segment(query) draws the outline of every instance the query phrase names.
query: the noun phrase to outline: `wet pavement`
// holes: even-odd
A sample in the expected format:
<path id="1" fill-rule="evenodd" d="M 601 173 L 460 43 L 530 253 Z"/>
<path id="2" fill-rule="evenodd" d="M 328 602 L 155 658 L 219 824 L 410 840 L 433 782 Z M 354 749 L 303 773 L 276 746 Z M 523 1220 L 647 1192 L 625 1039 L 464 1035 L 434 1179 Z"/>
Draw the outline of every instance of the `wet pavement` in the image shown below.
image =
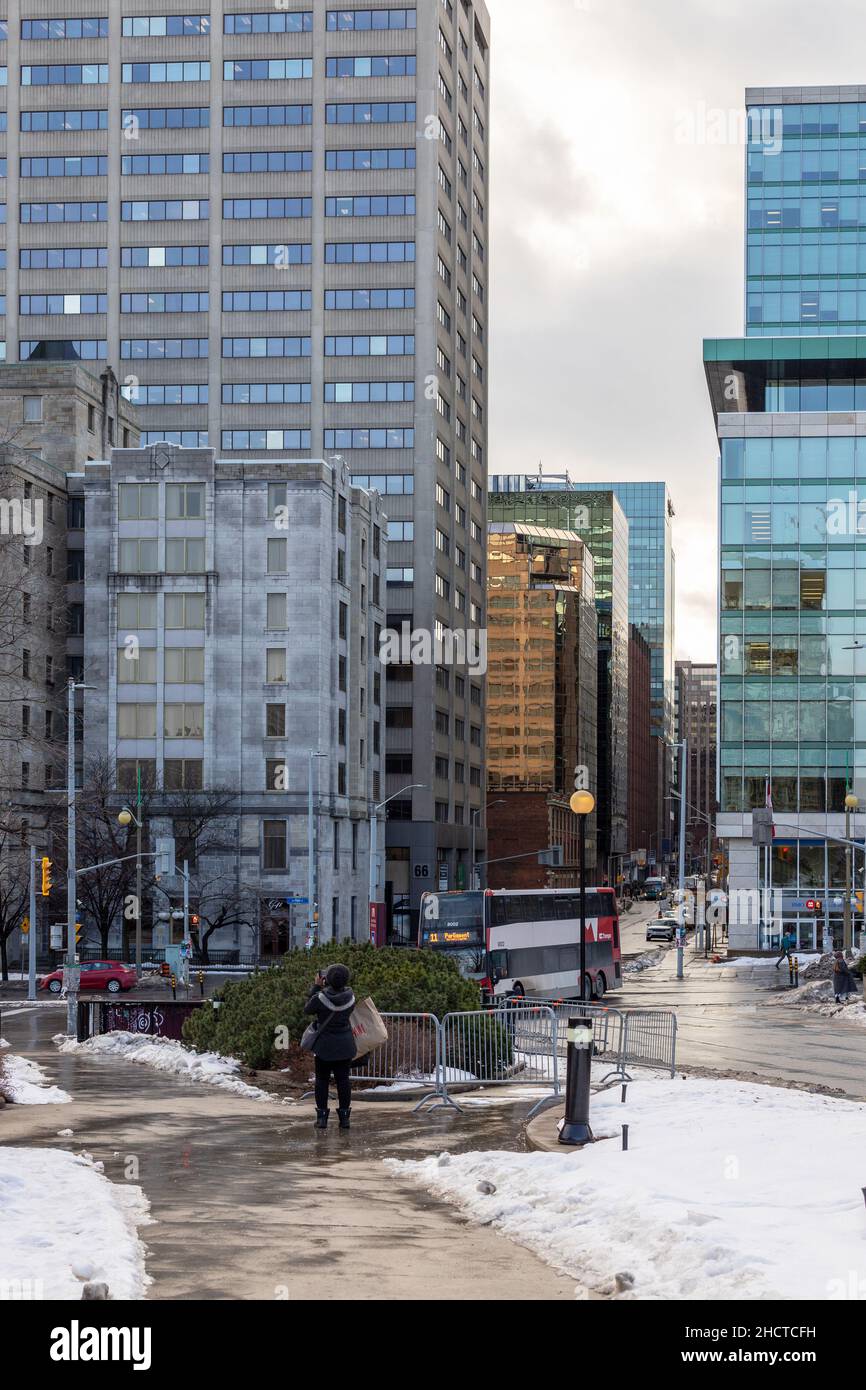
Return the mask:
<path id="1" fill-rule="evenodd" d="M 693 952 L 691 933 L 684 957 L 684 980 L 676 980 L 676 948 L 665 948 L 658 966 L 625 977 L 624 988 L 607 1002 L 616 1007 L 675 1009 L 678 1017 L 677 1063 L 681 1067 L 693 1066 L 756 1079 L 778 1080 L 805 1087 L 824 1087 L 858 1099 L 866 1099 L 866 1028 L 838 1018 L 823 1018 L 796 1008 L 775 1007 L 767 1001 L 784 995 L 789 977 L 768 958 L 741 958 L 719 965 Z"/>
<path id="2" fill-rule="evenodd" d="M 154 1225 L 143 1228 L 152 1298 L 209 1299 L 574 1299 L 574 1283 L 489 1228 L 467 1224 L 456 1209 L 438 1201 L 387 1171 L 382 1158 L 416 1158 L 447 1150 L 524 1147 L 522 1120 L 531 1102 L 413 1116 L 409 1103 L 355 1103 L 351 1134 L 341 1134 L 334 1124 L 322 1135 L 312 1129 L 312 1105 L 249 1101 L 211 1086 L 190 1084 L 129 1062 L 59 1053 L 50 1040 L 63 1026 L 65 1008 L 52 1004 L 4 1005 L 0 1027 L 15 1051 L 40 1063 L 51 1082 L 73 1095 L 72 1104 L 43 1106 L 6 1106 L 0 1113 L 0 1142 L 54 1146 L 86 1152 L 103 1162 L 108 1179 L 139 1183 L 151 1203 Z M 72 1138 L 57 1137 L 65 1127 L 73 1130 Z"/>

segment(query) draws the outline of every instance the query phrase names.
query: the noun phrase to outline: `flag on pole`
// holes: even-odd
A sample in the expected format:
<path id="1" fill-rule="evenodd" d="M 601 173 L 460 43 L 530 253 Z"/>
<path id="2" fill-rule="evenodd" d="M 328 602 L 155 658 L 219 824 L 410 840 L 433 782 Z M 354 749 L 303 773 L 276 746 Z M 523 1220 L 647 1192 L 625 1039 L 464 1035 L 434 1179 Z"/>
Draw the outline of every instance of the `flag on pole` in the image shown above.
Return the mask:
<path id="1" fill-rule="evenodd" d="M 771 782 L 767 777 L 765 787 L 765 809 L 769 810 L 773 816 L 774 808 L 773 804 Z M 775 839 L 775 826 L 773 822 L 772 827 L 772 835 Z"/>

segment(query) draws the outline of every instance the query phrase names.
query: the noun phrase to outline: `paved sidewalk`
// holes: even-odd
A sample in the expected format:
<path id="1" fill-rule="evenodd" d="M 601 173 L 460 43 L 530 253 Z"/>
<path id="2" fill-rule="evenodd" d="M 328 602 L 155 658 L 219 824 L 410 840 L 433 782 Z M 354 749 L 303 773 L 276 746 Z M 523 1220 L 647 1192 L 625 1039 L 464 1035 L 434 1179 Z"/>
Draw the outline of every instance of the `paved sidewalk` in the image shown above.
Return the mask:
<path id="1" fill-rule="evenodd" d="M 491 1229 L 465 1223 L 457 1210 L 398 1180 L 380 1161 L 386 1156 L 414 1158 L 449 1149 L 522 1147 L 520 1109 L 415 1117 L 406 1103 L 355 1107 L 351 1135 L 314 1133 L 312 1108 L 243 1100 L 210 1086 L 193 1086 L 139 1065 L 58 1053 L 49 1039 L 62 1027 L 63 1009 L 48 1005 L 29 1009 L 3 1008 L 2 1030 L 15 1051 L 40 1062 L 51 1080 L 74 1096 L 71 1105 L 6 1106 L 0 1114 L 0 1143 L 54 1146 L 88 1152 L 103 1162 L 108 1179 L 140 1183 L 150 1201 L 155 1223 L 141 1231 L 148 1249 L 147 1270 L 153 1280 L 150 1299 L 428 1300 L 574 1300 L 576 1284 Z M 72 1128 L 73 1138 L 57 1138 L 58 1129 Z"/>

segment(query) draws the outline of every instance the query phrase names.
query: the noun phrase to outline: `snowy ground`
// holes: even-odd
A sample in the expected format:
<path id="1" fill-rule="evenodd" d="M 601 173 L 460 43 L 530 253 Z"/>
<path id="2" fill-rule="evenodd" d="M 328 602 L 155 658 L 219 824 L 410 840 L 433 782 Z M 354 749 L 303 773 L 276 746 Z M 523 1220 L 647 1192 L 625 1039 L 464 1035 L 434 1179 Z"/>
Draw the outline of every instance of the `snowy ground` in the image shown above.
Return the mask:
<path id="1" fill-rule="evenodd" d="M 818 979 L 796 988 L 772 997 L 766 1002 L 773 1007 L 785 1006 L 827 1017 L 838 1017 L 846 1021 L 866 1028 L 866 1007 L 859 992 L 848 996 L 845 1003 L 836 1003 L 831 979 Z"/>
<path id="2" fill-rule="evenodd" d="M 59 1034 L 55 1039 L 62 1052 L 77 1051 L 83 1056 L 127 1061 L 149 1066 L 157 1070 L 170 1073 L 189 1081 L 214 1085 L 248 1099 L 273 1101 L 274 1097 L 261 1090 L 242 1081 L 239 1074 L 242 1064 L 236 1059 L 212 1053 L 196 1053 L 177 1041 L 141 1035 L 126 1031 L 117 1031 L 90 1038 L 83 1044 Z"/>
<path id="3" fill-rule="evenodd" d="M 8 1146 L 0 1148 L 0 1210 L 2 1214 L 2 1238 L 0 1242 L 0 1301 L 12 1299 L 80 1300 L 85 1281 L 106 1282 L 113 1299 L 140 1299 L 149 1281 L 144 1268 L 145 1252 L 136 1228 L 148 1220 L 146 1200 L 139 1186 L 111 1183 L 102 1175 L 101 1166 L 67 1151 Z"/>
<path id="4" fill-rule="evenodd" d="M 67 1103 L 71 1100 L 70 1095 L 58 1087 L 49 1084 L 42 1068 L 37 1064 L 8 1051 L 9 1045 L 4 1039 L 0 1039 L 0 1093 L 10 1102 L 21 1104 Z"/>
<path id="5" fill-rule="evenodd" d="M 623 1298 L 673 1300 L 866 1298 L 866 1214 L 863 1200 L 866 1105 L 780 1088 L 709 1079 L 649 1077 L 629 1088 L 627 1105 L 619 1104 L 619 1088 L 592 1098 L 592 1123 L 595 1134 L 616 1136 L 580 1151 L 557 1153 L 478 1152 L 427 1158 L 419 1162 L 388 1161 L 392 1170 L 458 1205 L 471 1217 L 496 1227 L 578 1281 L 578 1294 L 591 1290 L 617 1296 L 616 1275 L 625 1275 Z M 622 1151 L 619 1137 L 623 1121 L 630 1125 L 629 1152 Z M 482 1181 L 496 1186 L 493 1195 L 477 1191 Z"/>

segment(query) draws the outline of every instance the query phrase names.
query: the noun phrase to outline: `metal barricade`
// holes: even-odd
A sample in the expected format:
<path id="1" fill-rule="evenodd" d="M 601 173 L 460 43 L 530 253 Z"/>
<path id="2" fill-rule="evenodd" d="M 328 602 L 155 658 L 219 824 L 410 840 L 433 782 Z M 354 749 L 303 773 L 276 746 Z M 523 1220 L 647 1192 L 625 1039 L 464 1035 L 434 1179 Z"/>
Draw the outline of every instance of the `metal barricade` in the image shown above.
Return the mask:
<path id="1" fill-rule="evenodd" d="M 442 1075 L 440 1095 L 433 1105 L 446 1105 L 461 1110 L 449 1093 L 449 1088 L 476 1084 L 483 1085 L 551 1087 L 555 1096 L 560 1093 L 560 1063 L 556 1019 L 552 1009 L 538 1005 L 510 1006 L 504 1008 L 447 1014 L 442 1021 L 440 1046 Z M 530 1115 L 547 1101 L 546 1096 L 531 1109 Z"/>
<path id="2" fill-rule="evenodd" d="M 675 1075 L 676 1059 L 677 1016 L 673 1010 L 628 1010 L 625 1014 L 625 1030 L 623 1046 L 623 1060 L 626 1065 L 661 1067 L 669 1070 L 671 1077 Z"/>
<path id="3" fill-rule="evenodd" d="M 443 1094 L 441 1055 L 442 1027 L 436 1015 L 424 1013 L 384 1013 L 382 1017 L 388 1031 L 388 1041 L 367 1054 L 360 1063 L 351 1069 L 351 1078 L 357 1081 L 387 1083 L 410 1090 L 432 1087 L 431 1094 L 422 1097 L 415 1109 L 420 1109 L 427 1101 Z"/>
<path id="4" fill-rule="evenodd" d="M 592 1020 L 594 1057 L 599 1060 L 609 1060 L 612 1069 L 601 1078 L 601 1085 L 612 1077 L 630 1081 L 628 1066 L 662 1067 L 675 1075 L 677 1014 L 671 1010 L 649 1010 L 619 1009 L 605 1005 L 549 999 L 542 1002 L 553 1011 L 557 1024 L 558 1049 L 561 1057 L 566 1053 L 566 1030 L 569 1017 L 580 1016 Z"/>

